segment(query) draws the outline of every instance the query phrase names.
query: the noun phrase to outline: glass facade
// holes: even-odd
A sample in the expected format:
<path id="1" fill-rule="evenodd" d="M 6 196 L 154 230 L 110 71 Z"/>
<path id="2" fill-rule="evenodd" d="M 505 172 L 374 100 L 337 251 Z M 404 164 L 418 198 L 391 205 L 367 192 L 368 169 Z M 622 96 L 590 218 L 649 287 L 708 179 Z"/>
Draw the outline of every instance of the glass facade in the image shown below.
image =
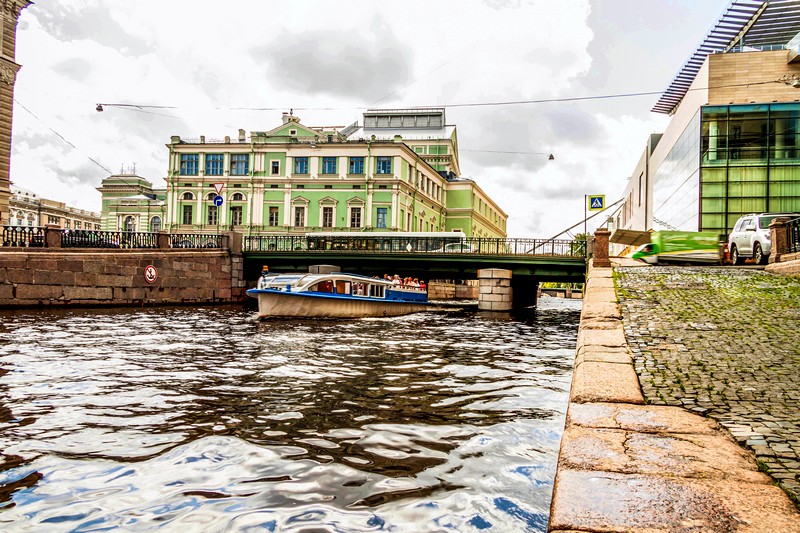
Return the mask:
<path id="1" fill-rule="evenodd" d="M 766 212 L 800 212 L 800 103 L 777 103 L 773 104 L 751 105 L 707 106 L 702 108 L 702 131 L 700 197 L 701 204 L 699 229 L 728 233 L 738 218 L 744 214 Z"/>
<path id="2" fill-rule="evenodd" d="M 696 230 L 699 226 L 699 214 L 700 132 L 700 111 L 692 118 L 655 173 L 653 181 L 653 228 L 658 229 L 671 229 Z"/>

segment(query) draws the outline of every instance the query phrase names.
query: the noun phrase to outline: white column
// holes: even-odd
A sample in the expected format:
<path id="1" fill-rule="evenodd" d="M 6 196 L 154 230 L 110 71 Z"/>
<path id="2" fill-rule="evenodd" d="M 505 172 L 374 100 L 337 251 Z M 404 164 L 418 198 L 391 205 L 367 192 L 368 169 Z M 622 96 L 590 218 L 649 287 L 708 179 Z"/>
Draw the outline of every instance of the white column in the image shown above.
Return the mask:
<path id="1" fill-rule="evenodd" d="M 291 217 L 292 217 L 291 208 L 291 184 L 286 184 L 284 191 L 284 219 L 283 226 L 291 226 L 292 222 Z"/>
<path id="2" fill-rule="evenodd" d="M 398 192 L 395 188 L 392 193 L 391 219 L 390 228 L 399 228 L 398 221 L 399 211 L 398 196 Z"/>

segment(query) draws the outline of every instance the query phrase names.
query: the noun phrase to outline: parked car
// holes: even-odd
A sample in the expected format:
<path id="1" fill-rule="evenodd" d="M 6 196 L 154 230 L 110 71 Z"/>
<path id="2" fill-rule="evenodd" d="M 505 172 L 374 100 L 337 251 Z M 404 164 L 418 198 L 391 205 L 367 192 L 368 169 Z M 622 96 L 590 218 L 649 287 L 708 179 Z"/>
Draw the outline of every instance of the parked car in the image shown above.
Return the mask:
<path id="1" fill-rule="evenodd" d="M 800 217 L 798 213 L 763 213 L 744 215 L 738 219 L 728 239 L 728 251 L 731 261 L 735 266 L 743 263 L 745 259 L 752 258 L 758 264 L 763 264 L 767 262 L 771 251 L 771 239 L 769 225 L 777 217 L 788 217 L 793 218 Z"/>

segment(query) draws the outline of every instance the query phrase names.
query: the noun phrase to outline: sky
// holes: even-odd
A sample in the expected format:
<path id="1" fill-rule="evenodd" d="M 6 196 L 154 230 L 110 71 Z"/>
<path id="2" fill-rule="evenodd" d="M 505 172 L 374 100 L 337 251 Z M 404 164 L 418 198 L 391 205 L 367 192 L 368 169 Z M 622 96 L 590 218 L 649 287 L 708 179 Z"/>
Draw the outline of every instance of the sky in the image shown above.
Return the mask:
<path id="1" fill-rule="evenodd" d="M 549 238 L 580 222 L 570 235 L 582 231 L 585 195 L 605 194 L 608 205 L 619 199 L 651 133 L 664 131 L 669 117 L 650 112 L 658 95 L 563 102 L 515 104 L 509 102 L 663 91 L 727 6 L 727 0 L 385 0 L 295 1 L 240 0 L 231 4 L 207 0 L 39 0 L 21 13 L 17 29 L 16 62 L 22 65 L 14 90 L 11 183 L 78 208 L 101 211 L 100 181 L 111 174 L 132 169 L 158 187 L 164 186 L 170 137 L 221 139 L 238 131 L 268 131 L 281 123 L 281 113 L 291 108 L 306 126 L 344 126 L 359 121 L 367 108 L 446 107 L 446 122 L 457 126 L 462 177 L 471 178 L 508 214 L 509 237 Z M 98 103 L 164 107 L 105 107 L 103 113 L 95 110 Z M 590 230 L 605 221 L 602 215 L 589 222 Z"/>

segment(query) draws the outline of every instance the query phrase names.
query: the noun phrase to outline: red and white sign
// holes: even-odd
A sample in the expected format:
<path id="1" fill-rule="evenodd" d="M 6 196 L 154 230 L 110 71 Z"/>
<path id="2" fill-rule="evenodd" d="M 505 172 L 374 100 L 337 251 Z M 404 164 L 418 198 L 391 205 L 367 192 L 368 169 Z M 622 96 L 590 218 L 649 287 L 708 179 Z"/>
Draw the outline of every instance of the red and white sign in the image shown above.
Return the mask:
<path id="1" fill-rule="evenodd" d="M 144 274 L 144 278 L 147 283 L 151 283 L 155 282 L 158 276 L 157 269 L 153 265 L 149 265 L 145 267 Z"/>
<path id="2" fill-rule="evenodd" d="M 220 195 L 223 188 L 225 184 L 221 182 L 216 182 L 218 183 L 214 183 L 213 186 L 215 190 L 217 195 Z"/>

